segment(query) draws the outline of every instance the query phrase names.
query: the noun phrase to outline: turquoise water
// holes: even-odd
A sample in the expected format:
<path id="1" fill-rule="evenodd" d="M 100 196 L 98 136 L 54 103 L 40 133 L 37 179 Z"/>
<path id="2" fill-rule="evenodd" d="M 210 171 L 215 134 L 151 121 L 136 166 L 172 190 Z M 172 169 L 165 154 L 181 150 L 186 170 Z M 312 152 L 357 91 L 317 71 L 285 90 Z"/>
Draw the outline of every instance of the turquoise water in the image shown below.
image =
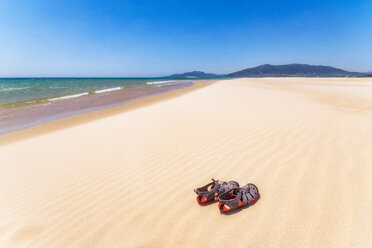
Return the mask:
<path id="1" fill-rule="evenodd" d="M 54 97 L 67 96 L 75 97 L 73 95 L 93 93 L 102 93 L 102 90 L 115 90 L 123 88 L 151 84 L 170 83 L 176 81 L 168 80 L 164 80 L 157 78 L 4 78 L 0 79 L 0 105 L 12 103 L 30 101 L 43 98 L 53 99 Z"/>

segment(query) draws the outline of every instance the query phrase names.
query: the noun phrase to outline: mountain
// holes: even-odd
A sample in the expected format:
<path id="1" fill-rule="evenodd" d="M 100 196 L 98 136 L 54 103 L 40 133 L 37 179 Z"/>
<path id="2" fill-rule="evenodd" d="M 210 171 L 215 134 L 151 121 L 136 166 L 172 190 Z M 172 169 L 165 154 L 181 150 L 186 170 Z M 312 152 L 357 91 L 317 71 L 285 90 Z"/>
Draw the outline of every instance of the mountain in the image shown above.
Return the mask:
<path id="1" fill-rule="evenodd" d="M 180 74 L 175 74 L 168 76 L 164 77 L 167 78 L 215 78 L 223 76 L 224 75 L 220 75 L 211 73 L 207 73 L 200 71 L 191 71 L 193 72 L 188 72 Z"/>
<path id="2" fill-rule="evenodd" d="M 352 72 L 328 66 L 316 65 L 298 64 L 276 65 L 265 64 L 256 67 L 250 68 L 235 72 L 225 75 L 219 74 L 207 73 L 200 71 L 196 71 L 188 72 L 181 74 L 174 74 L 163 78 L 188 78 L 193 79 L 197 78 L 202 79 L 207 78 L 230 77 L 333 77 L 356 76 L 366 76 L 371 73 L 366 73 Z"/>
<path id="3" fill-rule="evenodd" d="M 245 69 L 237 72 L 232 73 L 225 75 L 228 77 L 296 77 L 328 77 L 351 76 L 362 76 L 364 73 L 351 72 L 336 68 L 328 66 L 318 66 L 303 64 L 298 64 L 276 65 L 265 64 L 260 66 Z"/>

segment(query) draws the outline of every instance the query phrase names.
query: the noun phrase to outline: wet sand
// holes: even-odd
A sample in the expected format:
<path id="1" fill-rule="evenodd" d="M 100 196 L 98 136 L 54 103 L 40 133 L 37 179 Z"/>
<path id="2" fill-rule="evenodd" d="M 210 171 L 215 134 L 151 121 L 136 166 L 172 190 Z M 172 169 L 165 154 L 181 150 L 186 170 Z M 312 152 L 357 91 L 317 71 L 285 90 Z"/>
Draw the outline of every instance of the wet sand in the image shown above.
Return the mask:
<path id="1" fill-rule="evenodd" d="M 187 82 L 179 82 L 175 84 L 160 84 L 143 86 L 131 87 L 115 91 L 97 94 L 83 96 L 76 98 L 53 101 L 48 101 L 41 103 L 27 105 L 23 106 L 0 109 L 0 135 L 6 133 L 26 128 L 47 122 L 79 114 L 98 110 L 106 108 L 110 108 L 121 105 L 140 98 L 163 93 L 173 90 L 179 89 L 192 86 L 193 82 L 189 81 Z"/>
<path id="2" fill-rule="evenodd" d="M 0 145 L 0 247 L 48 248 L 53 247 L 230 247 L 348 247 L 372 247 L 372 79 L 326 78 L 252 78 L 221 81 L 205 87 L 181 89 L 155 96 L 151 102 L 137 103 L 153 97 L 146 98 L 121 106 L 66 118 L 2 136 L 3 140 L 18 133 L 20 139 Z M 258 187 L 261 197 L 256 204 L 232 215 L 221 215 L 215 203 L 201 208 L 196 202 L 193 189 L 209 182 L 211 178 L 237 181 L 242 185 L 253 183 Z"/>

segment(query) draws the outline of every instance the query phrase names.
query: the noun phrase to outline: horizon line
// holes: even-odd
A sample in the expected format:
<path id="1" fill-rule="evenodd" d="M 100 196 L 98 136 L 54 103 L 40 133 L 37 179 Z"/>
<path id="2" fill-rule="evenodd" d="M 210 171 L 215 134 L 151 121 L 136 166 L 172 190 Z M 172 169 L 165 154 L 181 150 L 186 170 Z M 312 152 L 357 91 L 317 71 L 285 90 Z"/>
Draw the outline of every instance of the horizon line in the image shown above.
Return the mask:
<path id="1" fill-rule="evenodd" d="M 193 70 L 181 72 L 173 73 L 169 75 L 161 76 L 67 76 L 69 75 L 63 76 L 0 76 L 0 79 L 13 79 L 22 78 L 26 79 L 29 78 L 98 78 L 96 79 L 103 78 L 113 78 L 140 79 L 161 78 L 168 77 L 175 74 L 182 74 L 192 72 L 199 72 L 215 74 L 220 75 L 220 77 L 243 70 L 257 67 L 265 65 L 279 66 L 286 65 L 303 65 L 318 66 L 331 67 L 349 72 L 354 72 L 368 74 L 372 73 L 372 69 L 371 71 L 352 71 L 332 66 L 328 65 L 322 65 L 318 64 L 316 65 L 301 63 L 276 64 L 272 64 L 266 63 L 265 64 L 261 64 L 257 66 L 243 68 L 233 72 L 220 74 L 220 73 L 211 72 L 207 72 L 199 70 Z"/>

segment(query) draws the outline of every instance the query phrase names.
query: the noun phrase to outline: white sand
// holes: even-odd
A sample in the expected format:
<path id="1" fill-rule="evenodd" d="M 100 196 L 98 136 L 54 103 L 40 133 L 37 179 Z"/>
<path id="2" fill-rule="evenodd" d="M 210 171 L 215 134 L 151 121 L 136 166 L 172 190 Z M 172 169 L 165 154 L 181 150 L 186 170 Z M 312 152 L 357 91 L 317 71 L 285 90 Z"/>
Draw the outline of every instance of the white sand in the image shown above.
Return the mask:
<path id="1" fill-rule="evenodd" d="M 323 79 L 284 78 L 280 79 L 242 79 L 223 81 L 178 97 L 116 115 L 0 146 L 0 247 L 70 247 L 312 247 L 372 247 L 372 79 Z M 236 180 L 243 185 L 249 182 L 256 184 L 262 197 L 256 204 L 233 215 L 220 215 L 216 203 L 202 208 L 195 201 L 194 188 L 209 182 L 211 177 L 226 180 Z"/>

